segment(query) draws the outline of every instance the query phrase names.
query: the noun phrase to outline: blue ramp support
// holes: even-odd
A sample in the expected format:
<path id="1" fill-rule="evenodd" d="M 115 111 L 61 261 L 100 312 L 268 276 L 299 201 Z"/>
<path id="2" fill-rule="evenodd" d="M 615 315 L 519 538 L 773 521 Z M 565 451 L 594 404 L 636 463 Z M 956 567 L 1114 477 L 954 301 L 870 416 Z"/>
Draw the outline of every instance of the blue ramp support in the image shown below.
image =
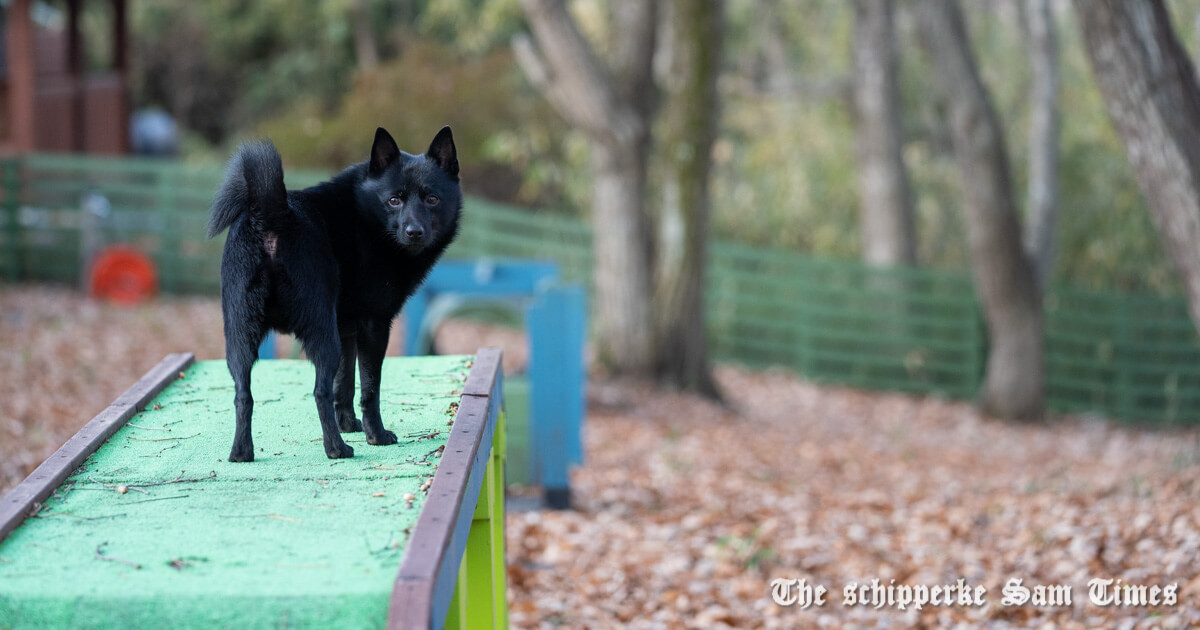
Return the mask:
<path id="1" fill-rule="evenodd" d="M 533 482 L 543 486 L 547 506 L 564 510 L 570 506 L 569 466 L 582 463 L 581 433 L 585 410 L 584 403 L 585 370 L 583 353 L 586 331 L 586 295 L 582 287 L 561 283 L 557 265 L 550 262 L 522 260 L 485 260 L 475 261 L 444 261 L 435 267 L 420 289 L 408 300 L 402 313 L 405 323 L 405 353 L 409 355 L 429 354 L 436 326 L 462 307 L 494 304 L 523 311 L 529 339 L 530 438 Z"/>
<path id="2" fill-rule="evenodd" d="M 584 412 L 583 354 L 585 299 L 583 288 L 576 286 L 555 286 L 540 293 L 527 308 L 527 327 L 530 337 L 530 420 L 534 469 L 539 472 L 548 505 L 556 510 L 569 507 L 569 480 L 567 475 L 569 464 L 582 462 L 581 423 Z"/>

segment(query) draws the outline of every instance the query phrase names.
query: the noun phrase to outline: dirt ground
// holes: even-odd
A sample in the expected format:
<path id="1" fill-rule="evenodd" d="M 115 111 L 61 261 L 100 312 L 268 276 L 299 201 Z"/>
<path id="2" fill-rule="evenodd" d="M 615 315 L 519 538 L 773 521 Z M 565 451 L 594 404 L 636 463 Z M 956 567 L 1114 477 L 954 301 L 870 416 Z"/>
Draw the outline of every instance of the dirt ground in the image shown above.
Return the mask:
<path id="1" fill-rule="evenodd" d="M 592 379 L 585 439 L 586 463 L 573 475 L 574 512 L 516 511 L 508 516 L 509 592 L 513 627 L 858 627 L 1184 628 L 1200 626 L 1200 431 L 1134 431 L 1093 418 L 1060 418 L 1041 426 L 1012 425 L 982 418 L 966 403 L 815 385 L 785 372 L 758 372 L 723 365 L 716 375 L 729 401 L 726 407 L 636 384 Z M 164 299 L 142 308 L 121 309 L 90 302 L 70 290 L 0 285 L 0 493 L 8 489 L 167 352 L 192 351 L 201 359 L 222 357 L 220 305 L 213 299 Z M 514 370 L 524 362 L 521 335 L 509 330 L 452 321 L 437 336 L 443 352 L 468 352 L 481 345 L 502 345 Z M 1173 591 L 1176 602 L 1144 606 L 1095 604 L 1089 598 L 1089 580 L 1114 579 L 1120 593 Z M 898 605 L 896 600 L 960 581 L 986 590 L 982 605 Z M 772 601 L 772 582 L 779 578 L 827 588 L 824 605 L 782 607 Z M 1034 594 L 1054 594 L 1037 586 L 1070 586 L 1071 603 L 1055 606 L 1021 602 L 1015 580 Z M 846 590 L 870 598 L 873 579 L 894 601 L 879 607 L 846 603 Z M 1004 605 L 1006 583 L 1021 605 Z"/>

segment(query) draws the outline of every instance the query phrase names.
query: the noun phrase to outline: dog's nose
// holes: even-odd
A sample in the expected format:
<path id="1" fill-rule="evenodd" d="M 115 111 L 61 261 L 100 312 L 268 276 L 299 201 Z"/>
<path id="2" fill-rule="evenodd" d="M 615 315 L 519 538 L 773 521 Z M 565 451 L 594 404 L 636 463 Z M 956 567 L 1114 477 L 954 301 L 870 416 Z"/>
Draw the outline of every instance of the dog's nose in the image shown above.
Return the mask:
<path id="1" fill-rule="evenodd" d="M 419 226 L 414 225 L 410 225 L 405 227 L 405 232 L 407 236 L 411 239 L 418 239 L 422 238 L 424 234 L 424 230 Z"/>

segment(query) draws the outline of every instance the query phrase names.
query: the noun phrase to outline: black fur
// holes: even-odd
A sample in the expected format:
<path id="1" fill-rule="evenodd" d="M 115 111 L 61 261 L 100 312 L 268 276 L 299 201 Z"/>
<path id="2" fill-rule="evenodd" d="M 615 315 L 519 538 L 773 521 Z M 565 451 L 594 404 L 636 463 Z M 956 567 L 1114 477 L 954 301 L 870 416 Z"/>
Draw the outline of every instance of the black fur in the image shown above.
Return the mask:
<path id="1" fill-rule="evenodd" d="M 314 395 L 328 458 L 352 457 L 353 452 L 339 433 L 363 430 L 370 445 L 396 444 L 396 434 L 384 429 L 379 410 L 380 373 L 392 320 L 457 234 L 462 201 L 456 152 L 449 126 L 439 132 L 424 155 L 402 153 L 390 135 L 379 127 L 368 160 L 349 167 L 329 181 L 305 190 L 286 191 L 279 154 L 268 140 L 244 144 L 230 160 L 224 181 L 214 199 L 208 230 L 209 238 L 229 229 L 221 267 L 222 301 L 227 363 L 235 383 L 236 431 L 229 461 L 254 461 L 251 428 L 253 401 L 249 380 L 259 344 L 270 328 L 297 336 L 316 369 Z M 360 373 L 362 422 L 356 418 L 352 406 L 356 358 Z"/>

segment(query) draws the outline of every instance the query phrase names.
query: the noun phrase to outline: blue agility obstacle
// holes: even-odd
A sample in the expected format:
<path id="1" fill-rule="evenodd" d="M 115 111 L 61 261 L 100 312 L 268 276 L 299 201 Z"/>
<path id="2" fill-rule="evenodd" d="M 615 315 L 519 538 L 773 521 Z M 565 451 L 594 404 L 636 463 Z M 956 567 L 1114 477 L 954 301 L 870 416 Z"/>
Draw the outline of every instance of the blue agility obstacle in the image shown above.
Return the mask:
<path id="1" fill-rule="evenodd" d="M 547 262 L 523 260 L 480 260 L 476 261 L 444 261 L 434 268 L 422 286 L 407 302 L 402 312 L 405 322 L 405 353 L 410 355 L 430 354 L 434 333 L 438 325 L 452 314 L 465 310 L 498 306 L 523 313 L 529 340 L 529 439 L 530 443 L 529 479 L 543 488 L 547 505 L 558 510 L 570 507 L 568 467 L 582 462 L 581 428 L 584 417 L 585 366 L 583 354 L 586 330 L 586 299 L 583 287 L 561 283 L 557 265 Z"/>

